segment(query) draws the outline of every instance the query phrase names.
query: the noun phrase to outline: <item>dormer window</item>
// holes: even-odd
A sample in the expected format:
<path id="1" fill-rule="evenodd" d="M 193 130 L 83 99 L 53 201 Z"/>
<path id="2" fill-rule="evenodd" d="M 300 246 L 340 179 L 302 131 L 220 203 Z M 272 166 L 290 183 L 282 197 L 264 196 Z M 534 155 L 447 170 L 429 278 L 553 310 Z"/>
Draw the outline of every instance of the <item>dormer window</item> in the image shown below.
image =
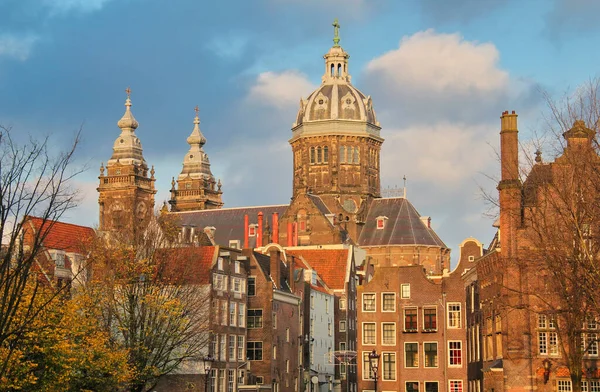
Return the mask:
<path id="1" fill-rule="evenodd" d="M 62 251 L 56 250 L 51 253 L 51 256 L 54 262 L 56 267 L 65 267 L 65 253 Z"/>
<path id="2" fill-rule="evenodd" d="M 377 227 L 378 231 L 380 229 L 384 229 L 386 221 L 388 218 L 384 216 L 380 216 L 376 218 Z"/>
<path id="3" fill-rule="evenodd" d="M 251 224 L 250 226 L 249 224 L 249 228 L 248 232 L 249 236 L 256 236 L 256 224 Z"/>

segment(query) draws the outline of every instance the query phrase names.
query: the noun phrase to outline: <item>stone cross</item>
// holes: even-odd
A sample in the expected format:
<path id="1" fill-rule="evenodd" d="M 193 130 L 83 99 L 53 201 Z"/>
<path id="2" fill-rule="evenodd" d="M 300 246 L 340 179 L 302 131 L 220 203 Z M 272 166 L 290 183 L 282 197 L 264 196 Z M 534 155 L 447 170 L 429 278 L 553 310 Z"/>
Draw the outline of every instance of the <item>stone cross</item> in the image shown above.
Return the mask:
<path id="1" fill-rule="evenodd" d="M 339 34 L 339 30 L 340 26 L 337 18 L 335 18 L 333 24 L 332 24 L 334 28 L 334 36 L 333 40 L 334 44 L 334 47 L 339 47 L 339 40 L 340 42 Z"/>

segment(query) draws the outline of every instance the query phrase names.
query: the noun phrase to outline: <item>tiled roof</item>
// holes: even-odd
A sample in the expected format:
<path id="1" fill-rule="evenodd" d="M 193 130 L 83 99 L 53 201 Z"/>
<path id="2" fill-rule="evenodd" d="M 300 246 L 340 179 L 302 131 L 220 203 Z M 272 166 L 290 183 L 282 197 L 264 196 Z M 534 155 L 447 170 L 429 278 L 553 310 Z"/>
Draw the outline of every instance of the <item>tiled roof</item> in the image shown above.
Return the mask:
<path id="1" fill-rule="evenodd" d="M 369 209 L 364 226 L 359 236 L 358 243 L 361 246 L 415 245 L 438 246 L 446 248 L 446 246 L 433 230 L 429 228 L 423 223 L 419 214 L 412 204 L 406 198 L 382 198 L 373 200 Z M 387 217 L 384 228 L 382 229 L 377 229 L 377 217 Z"/>
<path id="2" fill-rule="evenodd" d="M 50 249 L 62 250 L 66 252 L 80 253 L 84 251 L 84 244 L 95 236 L 95 232 L 93 228 L 56 221 L 46 220 L 36 217 L 29 216 L 27 219 L 33 226 L 35 231 L 39 233 L 47 232 L 42 244 L 45 248 Z"/>
<path id="3" fill-rule="evenodd" d="M 247 213 L 249 217 L 249 224 L 258 224 L 258 212 L 263 212 L 263 227 L 269 226 L 272 233 L 272 214 L 277 212 L 281 218 L 289 205 L 276 205 L 274 206 L 244 207 L 206 210 L 174 213 L 180 220 L 180 225 L 194 227 L 196 231 L 201 231 L 206 227 L 215 227 L 214 239 L 216 244 L 225 246 L 229 246 L 229 240 L 239 240 L 243 247 L 244 235 L 244 217 Z M 249 247 L 255 247 L 257 237 L 253 236 L 249 238 Z M 265 240 L 262 245 L 266 245 Z"/>
<path id="4" fill-rule="evenodd" d="M 286 292 L 291 292 L 290 287 L 288 283 L 289 270 L 283 261 L 280 261 L 280 280 L 278 285 L 280 290 Z M 256 260 L 266 277 L 269 277 L 271 273 L 270 270 L 270 255 L 266 255 L 258 252 L 253 252 L 254 256 Z"/>
<path id="5" fill-rule="evenodd" d="M 158 272 L 162 275 L 161 277 L 164 281 L 176 284 L 208 284 L 213 261 L 217 250 L 217 246 L 201 246 L 197 247 L 186 247 L 167 249 L 157 253 L 157 257 L 164 259 L 158 260 L 163 269 Z"/>
<path id="6" fill-rule="evenodd" d="M 306 261 L 319 275 L 328 287 L 334 290 L 341 290 L 345 288 L 346 275 L 349 249 L 294 249 L 286 250 L 286 254 L 297 256 L 302 256 Z"/>

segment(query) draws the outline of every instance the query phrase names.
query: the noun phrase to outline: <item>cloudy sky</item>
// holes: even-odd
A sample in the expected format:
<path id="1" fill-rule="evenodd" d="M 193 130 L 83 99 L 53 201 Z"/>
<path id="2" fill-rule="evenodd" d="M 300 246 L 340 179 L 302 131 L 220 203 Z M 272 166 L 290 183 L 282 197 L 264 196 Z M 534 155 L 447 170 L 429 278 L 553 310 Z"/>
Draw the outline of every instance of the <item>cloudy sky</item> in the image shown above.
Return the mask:
<path id="1" fill-rule="evenodd" d="M 194 105 L 200 105 L 201 126 L 215 176 L 222 179 L 226 207 L 288 203 L 291 193 L 291 152 L 288 141 L 300 97 L 306 97 L 320 82 L 323 70 L 323 56 L 332 44 L 332 19 L 339 18 L 341 44 L 351 56 L 349 68 L 354 86 L 373 98 L 385 140 L 382 151 L 382 180 L 384 187 L 399 187 L 406 174 L 408 197 L 422 215 L 428 215 L 441 238 L 454 250 L 463 239 L 471 235 L 488 244 L 493 234 L 492 219 L 484 214 L 489 208 L 482 199 L 480 187 L 493 191 L 495 184 L 487 178 L 496 176 L 499 117 L 503 110 L 516 110 L 520 115 L 521 136 L 525 139 L 540 129 L 545 106 L 542 91 L 557 97 L 598 74 L 599 2 L 590 0 L 223 0 L 0 0 L 0 122 L 20 135 L 49 136 L 53 147 L 59 150 L 82 127 L 83 139 L 76 163 L 90 168 L 76 179 L 83 197 L 79 210 L 71 212 L 64 220 L 87 225 L 97 225 L 97 178 L 99 165 L 110 157 L 112 144 L 120 131 L 115 124 L 124 112 L 125 87 L 132 86 L 133 112 L 140 124 L 138 131 L 148 163 L 155 165 L 158 191 L 157 206 L 169 197 L 170 177 L 178 175 L 187 146 L 185 140 L 193 128 Z"/>

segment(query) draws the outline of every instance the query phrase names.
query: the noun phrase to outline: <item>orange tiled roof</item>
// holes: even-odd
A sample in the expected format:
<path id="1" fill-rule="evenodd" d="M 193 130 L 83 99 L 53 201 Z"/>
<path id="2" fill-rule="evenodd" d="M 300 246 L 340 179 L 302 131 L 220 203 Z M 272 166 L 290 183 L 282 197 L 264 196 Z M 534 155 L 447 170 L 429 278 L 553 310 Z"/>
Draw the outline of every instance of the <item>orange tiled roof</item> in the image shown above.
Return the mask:
<path id="1" fill-rule="evenodd" d="M 177 284 L 208 284 L 210 281 L 210 273 L 217 246 L 201 246 L 199 247 L 186 247 L 169 249 L 159 253 L 158 257 L 166 257 L 163 263 L 158 263 L 164 267 L 159 273 L 162 275 L 161 279 Z"/>
<path id="2" fill-rule="evenodd" d="M 296 249 L 292 250 L 286 250 L 286 254 L 290 254 L 294 256 L 302 256 L 313 269 L 318 273 L 329 288 L 336 290 L 344 289 L 347 267 L 348 253 L 348 249 Z"/>
<path id="3" fill-rule="evenodd" d="M 95 236 L 95 232 L 93 228 L 58 221 L 44 220 L 40 218 L 30 216 L 26 218 L 33 226 L 35 231 L 39 232 L 43 230 L 48 230 L 45 238 L 42 244 L 46 249 L 53 249 L 62 250 L 66 252 L 70 252 L 79 253 L 83 251 L 83 244 Z"/>

